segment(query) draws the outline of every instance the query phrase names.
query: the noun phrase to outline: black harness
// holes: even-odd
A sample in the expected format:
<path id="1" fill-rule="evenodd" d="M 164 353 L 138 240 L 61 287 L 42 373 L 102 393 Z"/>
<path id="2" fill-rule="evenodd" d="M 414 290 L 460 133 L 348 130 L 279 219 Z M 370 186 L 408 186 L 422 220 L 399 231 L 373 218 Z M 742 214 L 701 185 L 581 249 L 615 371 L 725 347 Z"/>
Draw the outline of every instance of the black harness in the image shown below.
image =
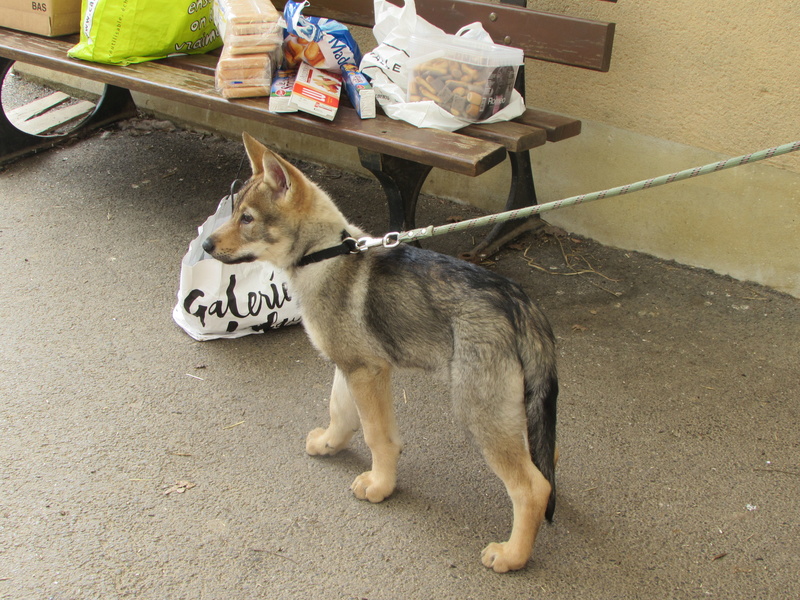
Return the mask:
<path id="1" fill-rule="evenodd" d="M 351 236 L 346 230 L 342 230 L 341 235 L 342 240 L 341 244 L 317 251 L 304 256 L 298 263 L 297 266 L 300 267 L 338 256 L 349 254 L 355 254 L 359 252 L 357 245 L 357 240 Z"/>

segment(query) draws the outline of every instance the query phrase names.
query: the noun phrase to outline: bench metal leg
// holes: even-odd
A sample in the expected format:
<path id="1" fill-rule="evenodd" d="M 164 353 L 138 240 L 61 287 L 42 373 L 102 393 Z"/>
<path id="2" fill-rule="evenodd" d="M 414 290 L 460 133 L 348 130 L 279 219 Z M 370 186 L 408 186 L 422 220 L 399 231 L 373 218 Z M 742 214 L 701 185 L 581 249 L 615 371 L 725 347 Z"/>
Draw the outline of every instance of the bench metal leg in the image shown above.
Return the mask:
<path id="1" fill-rule="evenodd" d="M 544 225 L 544 221 L 536 214 L 531 217 L 513 220 L 495 225 L 486 236 L 483 241 L 470 251 L 460 254 L 461 258 L 472 261 L 479 261 L 497 252 L 507 243 L 527 231 L 538 229 Z M 537 204 L 537 200 L 529 152 L 508 152 L 512 170 L 512 178 L 510 191 L 504 211 L 528 207 Z"/>
<path id="2" fill-rule="evenodd" d="M 362 165 L 375 175 L 382 187 L 386 196 L 389 208 L 389 231 L 401 231 L 415 228 L 415 210 L 421 188 L 432 167 L 407 160 L 374 152 L 359 149 L 359 156 Z"/>
<path id="3" fill-rule="evenodd" d="M 99 99 L 95 108 L 86 118 L 67 134 L 59 135 L 34 135 L 23 131 L 14 126 L 2 108 L 2 88 L 0 88 L 0 164 L 7 162 L 42 149 L 49 148 L 75 135 L 80 131 L 88 131 L 121 119 L 133 117 L 137 114 L 136 107 L 129 90 L 110 85 L 106 85 L 103 93 Z M 15 61 L 0 57 L 0 82 L 4 80 Z"/>
<path id="4" fill-rule="evenodd" d="M 539 229 L 544 226 L 544 222 L 537 214 L 524 219 L 517 219 L 496 225 L 487 235 L 482 242 L 470 251 L 459 254 L 461 258 L 474 262 L 479 262 L 497 252 L 506 244 L 527 231 Z M 538 203 L 535 188 L 529 151 L 517 152 L 508 152 L 512 170 L 512 177 L 511 186 L 505 209 L 507 211 L 532 206 Z M 515 84 L 515 88 L 524 98 L 525 92 L 525 80 L 524 69 L 520 67 Z M 501 3 L 526 7 L 526 0 L 500 0 Z"/>

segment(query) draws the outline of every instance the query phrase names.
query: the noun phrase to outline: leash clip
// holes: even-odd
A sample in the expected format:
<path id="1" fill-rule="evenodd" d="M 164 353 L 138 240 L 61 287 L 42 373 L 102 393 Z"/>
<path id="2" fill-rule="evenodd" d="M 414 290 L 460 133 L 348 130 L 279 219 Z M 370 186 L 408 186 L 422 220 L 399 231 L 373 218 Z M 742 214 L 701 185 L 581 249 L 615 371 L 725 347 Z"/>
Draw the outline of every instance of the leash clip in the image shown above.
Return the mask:
<path id="1" fill-rule="evenodd" d="M 360 237 L 356 242 L 355 251 L 363 252 L 369 249 L 380 245 L 382 241 L 379 239 L 368 237 Z"/>
<path id="2" fill-rule="evenodd" d="M 398 246 L 400 243 L 400 232 L 389 232 L 381 238 L 364 237 L 360 238 L 356 241 L 354 253 L 358 251 L 362 252 L 374 247 L 381 246 L 388 248 L 392 248 Z"/>

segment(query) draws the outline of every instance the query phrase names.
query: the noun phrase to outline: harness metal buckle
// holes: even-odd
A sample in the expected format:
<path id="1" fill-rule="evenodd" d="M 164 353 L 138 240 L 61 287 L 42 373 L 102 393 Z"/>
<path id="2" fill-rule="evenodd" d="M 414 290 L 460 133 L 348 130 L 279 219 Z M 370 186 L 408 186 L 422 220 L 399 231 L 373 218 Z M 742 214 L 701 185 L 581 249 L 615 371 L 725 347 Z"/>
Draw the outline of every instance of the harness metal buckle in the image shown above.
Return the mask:
<path id="1" fill-rule="evenodd" d="M 352 237 L 346 237 L 342 239 L 342 243 L 349 247 L 350 251 L 348 252 L 351 254 L 356 254 L 363 250 L 359 245 L 360 241 Z"/>

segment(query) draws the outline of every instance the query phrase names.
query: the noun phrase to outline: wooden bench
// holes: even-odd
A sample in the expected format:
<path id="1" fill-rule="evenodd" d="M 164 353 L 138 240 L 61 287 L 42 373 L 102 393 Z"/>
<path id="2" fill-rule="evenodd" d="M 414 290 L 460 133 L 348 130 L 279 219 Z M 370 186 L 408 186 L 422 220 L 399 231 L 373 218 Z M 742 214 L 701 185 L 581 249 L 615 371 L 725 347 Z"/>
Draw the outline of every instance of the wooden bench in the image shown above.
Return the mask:
<path id="1" fill-rule="evenodd" d="M 79 130 L 94 128 L 137 114 L 130 90 L 354 146 L 358 148 L 361 164 L 376 176 L 387 196 L 390 232 L 416 227 L 414 214 L 419 192 L 430 170 L 434 167 L 462 175 L 478 176 L 510 157 L 513 174 L 506 209 L 519 208 L 537 203 L 529 150 L 580 134 L 581 121 L 532 108 L 513 121 L 491 125 L 472 125 L 453 133 L 419 128 L 383 116 L 363 121 L 350 106 L 341 106 L 333 122 L 302 113 L 269 113 L 266 98 L 225 101 L 214 88 L 214 71 L 217 55 L 184 56 L 121 67 L 111 66 L 69 59 L 66 52 L 78 38 L 47 38 L 0 28 L 0 77 L 5 77 L 15 61 L 41 67 L 106 84 L 96 107 L 79 126 Z M 500 5 L 470 0 L 424 0 L 416 3 L 419 15 L 451 34 L 465 24 L 480 21 L 496 42 L 522 48 L 528 58 L 600 71 L 608 71 L 615 25 L 524 9 L 525 0 L 505 0 Z M 58 144 L 65 136 L 34 136 L 16 128 L 4 112 L 0 116 L 0 163 Z M 374 24 L 373 0 L 316 0 L 303 13 L 332 18 L 349 25 L 370 27 Z M 493 240 L 495 246 L 520 225 L 512 223 L 494 229 L 476 251 L 483 253 Z M 517 87 L 524 95 L 524 69 L 520 69 Z"/>

